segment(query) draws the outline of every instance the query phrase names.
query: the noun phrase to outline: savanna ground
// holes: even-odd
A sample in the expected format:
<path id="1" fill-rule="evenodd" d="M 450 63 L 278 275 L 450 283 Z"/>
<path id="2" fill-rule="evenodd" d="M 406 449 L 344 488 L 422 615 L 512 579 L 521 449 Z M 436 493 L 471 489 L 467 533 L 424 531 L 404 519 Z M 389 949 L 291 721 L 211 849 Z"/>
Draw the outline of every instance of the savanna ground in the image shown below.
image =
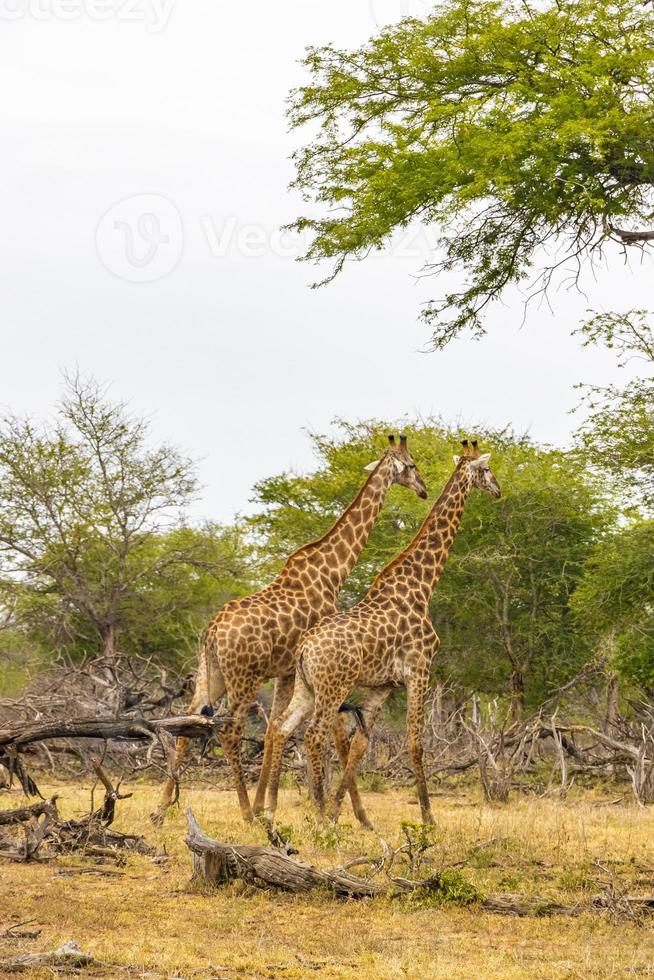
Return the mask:
<path id="1" fill-rule="evenodd" d="M 174 808 L 159 831 L 147 819 L 153 803 L 153 787 L 144 783 L 130 785 L 135 794 L 118 805 L 115 829 L 141 833 L 171 857 L 161 866 L 142 856 L 129 856 L 124 867 L 117 869 L 77 857 L 27 865 L 0 863 L 0 933 L 14 921 L 33 919 L 42 930 L 37 940 L 0 940 L 0 959 L 57 947 L 69 939 L 109 966 L 94 975 L 119 976 L 118 967 L 132 964 L 135 976 L 241 978 L 427 978 L 597 978 L 654 976 L 654 919 L 631 918 L 600 911 L 571 916 L 506 917 L 468 906 L 423 904 L 403 898 L 341 901 L 319 892 L 309 897 L 258 891 L 237 882 L 214 891 L 191 884 L 191 855 L 183 842 L 185 823 L 182 809 Z M 638 808 L 614 786 L 574 791 L 566 802 L 515 795 L 505 806 L 484 804 L 476 787 L 463 784 L 433 791 L 432 801 L 437 824 L 430 871 L 455 865 L 480 891 L 536 895 L 570 904 L 585 901 L 608 884 L 631 895 L 654 894 L 654 808 Z M 339 828 L 318 826 L 303 793 L 287 788 L 282 796 L 278 824 L 292 828 L 292 839 L 303 860 L 331 867 L 357 855 L 380 853 L 379 835 L 392 845 L 401 843 L 401 822 L 418 819 L 412 788 L 383 788 L 364 795 L 377 832 L 360 831 L 346 809 Z M 204 831 L 222 840 L 266 844 L 262 828 L 242 824 L 233 792 L 223 787 L 183 787 L 182 804 L 190 803 Z M 61 816 L 78 816 L 88 811 L 90 787 L 41 781 L 44 796 L 59 791 Z M 15 793 L 0 796 L 1 807 L 22 805 L 25 801 Z M 51 971 L 43 970 L 21 975 L 51 977 Z"/>

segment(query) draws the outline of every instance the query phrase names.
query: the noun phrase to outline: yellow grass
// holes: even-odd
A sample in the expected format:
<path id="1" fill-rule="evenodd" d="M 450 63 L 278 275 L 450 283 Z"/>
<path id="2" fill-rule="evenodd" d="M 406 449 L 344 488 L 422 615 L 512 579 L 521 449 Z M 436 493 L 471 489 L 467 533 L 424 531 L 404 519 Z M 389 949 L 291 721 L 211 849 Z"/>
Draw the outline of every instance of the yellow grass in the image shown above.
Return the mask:
<path id="1" fill-rule="evenodd" d="M 141 783 L 117 811 L 116 829 L 141 832 L 172 857 L 163 867 L 143 857 L 131 857 L 118 876 L 69 873 L 80 868 L 102 871 L 104 867 L 79 857 L 28 866 L 0 863 L 0 933 L 12 922 L 33 918 L 42 930 L 38 940 L 0 940 L 0 958 L 55 947 L 70 939 L 102 961 L 117 965 L 137 964 L 143 971 L 166 977 L 283 978 L 474 978 L 480 980 L 523 978 L 601 978 L 654 976 L 653 924 L 614 920 L 607 914 L 585 913 L 577 917 L 511 918 L 482 912 L 478 908 L 422 907 L 395 900 L 339 901 L 321 894 L 304 897 L 258 892 L 237 884 L 204 894 L 189 885 L 192 859 L 182 840 L 186 824 L 180 809 L 173 810 L 161 831 L 147 822 L 156 789 Z M 614 806 L 588 796 L 568 803 L 517 798 L 503 806 L 489 806 L 465 788 L 433 797 L 438 842 L 433 853 L 433 870 L 463 861 L 463 874 L 483 890 L 543 895 L 569 903 L 585 899 L 609 878 L 632 894 L 654 894 L 654 807 L 644 811 L 627 801 Z M 278 823 L 291 826 L 303 860 L 334 866 L 355 855 L 380 853 L 378 836 L 355 828 L 347 811 L 338 832 L 320 829 L 297 790 L 283 792 Z M 185 788 L 182 802 L 191 804 L 203 830 L 225 841 L 266 843 L 260 827 L 242 825 L 233 793 L 221 788 Z M 364 794 L 378 832 L 390 843 L 399 842 L 401 820 L 416 821 L 418 812 L 410 789 Z M 60 791 L 63 815 L 79 815 L 88 809 L 89 787 L 42 785 L 43 792 Z M 0 807 L 25 803 L 17 794 L 2 794 Z M 109 968 L 103 976 L 120 975 Z M 607 873 L 594 866 L 598 859 Z"/>

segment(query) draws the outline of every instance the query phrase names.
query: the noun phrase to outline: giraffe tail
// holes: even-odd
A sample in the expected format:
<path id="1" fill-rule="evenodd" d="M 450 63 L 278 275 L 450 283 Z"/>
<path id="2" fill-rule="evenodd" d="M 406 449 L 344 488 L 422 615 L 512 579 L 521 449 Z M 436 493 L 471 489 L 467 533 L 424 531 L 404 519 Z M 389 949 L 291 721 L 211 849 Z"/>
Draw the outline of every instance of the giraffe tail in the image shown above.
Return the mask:
<path id="1" fill-rule="evenodd" d="M 366 734 L 366 728 L 365 721 L 361 707 L 350 702 L 344 701 L 340 706 L 338 710 L 339 713 L 352 713 L 358 726 L 363 734 Z"/>

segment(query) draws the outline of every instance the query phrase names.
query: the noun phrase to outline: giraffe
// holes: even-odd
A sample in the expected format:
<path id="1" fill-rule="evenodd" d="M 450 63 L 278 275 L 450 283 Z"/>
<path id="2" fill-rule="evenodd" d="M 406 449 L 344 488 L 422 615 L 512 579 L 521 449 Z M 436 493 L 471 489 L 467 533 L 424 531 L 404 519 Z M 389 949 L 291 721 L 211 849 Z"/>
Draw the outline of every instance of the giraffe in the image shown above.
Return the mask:
<path id="1" fill-rule="evenodd" d="M 263 809 L 266 782 L 260 778 L 253 812 L 246 789 L 240 754 L 240 742 L 246 717 L 260 685 L 269 678 L 276 678 L 268 727 L 264 744 L 262 775 L 267 773 L 271 750 L 271 723 L 288 705 L 292 693 L 295 665 L 293 653 L 302 633 L 325 615 L 337 610 L 339 591 L 366 543 L 391 484 L 399 484 L 412 490 L 424 500 L 427 496 L 425 484 L 407 447 L 407 437 L 402 435 L 398 444 L 391 434 L 388 448 L 381 458 L 366 466 L 370 474 L 354 500 L 326 534 L 292 553 L 274 580 L 258 593 L 226 603 L 210 623 L 204 634 L 194 694 L 189 707 L 190 712 L 211 711 L 211 705 L 226 693 L 230 719 L 221 732 L 220 742 L 231 768 L 243 819 L 250 821 Z M 165 782 L 159 806 L 150 817 L 154 823 L 160 824 L 177 788 L 177 775 L 189 750 L 188 739 L 178 738 L 171 776 Z M 333 729 L 339 755 L 345 765 L 349 744 L 344 727 L 337 721 Z"/>
<path id="2" fill-rule="evenodd" d="M 440 643 L 429 616 L 429 602 L 441 575 L 460 522 L 470 489 L 474 486 L 500 498 L 501 490 L 489 467 L 490 454 L 481 454 L 476 441 L 463 440 L 463 455 L 454 457 L 455 469 L 411 544 L 382 570 L 363 599 L 350 609 L 333 613 L 306 632 L 296 650 L 297 670 L 293 695 L 288 708 L 275 720 L 266 811 L 274 818 L 283 748 L 290 734 L 312 712 L 305 738 L 313 794 L 322 816 L 325 812 L 324 759 L 327 734 L 334 721 L 338 707 L 355 686 L 363 689 L 362 724 L 352 738 L 347 763 L 333 800 L 333 817 L 337 819 L 345 791 L 356 785 L 356 771 L 368 744 L 370 731 L 392 688 L 406 685 L 408 745 L 416 780 L 423 823 L 433 822 L 422 758 L 422 737 L 424 706 L 431 664 Z M 357 795 L 350 793 L 356 817 L 368 830 L 373 828 Z"/>

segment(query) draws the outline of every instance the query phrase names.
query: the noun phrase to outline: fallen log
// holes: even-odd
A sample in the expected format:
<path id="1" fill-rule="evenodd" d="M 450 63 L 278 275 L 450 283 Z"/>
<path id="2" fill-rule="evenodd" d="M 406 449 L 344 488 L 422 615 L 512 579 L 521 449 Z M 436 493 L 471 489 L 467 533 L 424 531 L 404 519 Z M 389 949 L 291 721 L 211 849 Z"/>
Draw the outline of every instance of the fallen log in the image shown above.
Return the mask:
<path id="1" fill-rule="evenodd" d="M 306 892 L 318 887 L 325 887 L 340 897 L 371 897 L 384 893 L 384 887 L 373 882 L 351 874 L 343 869 L 317 869 L 295 859 L 277 848 L 224 843 L 211 838 L 201 830 L 190 807 L 186 808 L 187 828 L 185 842 L 193 854 L 194 878 L 213 884 L 223 884 L 238 877 L 258 887 L 273 887 L 296 893 Z"/>
<path id="2" fill-rule="evenodd" d="M 228 717 L 223 715 L 209 717 L 199 714 L 169 717 L 160 719 L 147 719 L 133 715 L 65 719 L 52 719 L 45 722 L 25 721 L 6 723 L 0 726 L 0 746 L 10 746 L 17 749 L 34 742 L 62 738 L 86 738 L 130 740 L 147 740 L 163 732 L 175 737 L 181 736 L 189 738 L 208 738 L 223 727 Z"/>

